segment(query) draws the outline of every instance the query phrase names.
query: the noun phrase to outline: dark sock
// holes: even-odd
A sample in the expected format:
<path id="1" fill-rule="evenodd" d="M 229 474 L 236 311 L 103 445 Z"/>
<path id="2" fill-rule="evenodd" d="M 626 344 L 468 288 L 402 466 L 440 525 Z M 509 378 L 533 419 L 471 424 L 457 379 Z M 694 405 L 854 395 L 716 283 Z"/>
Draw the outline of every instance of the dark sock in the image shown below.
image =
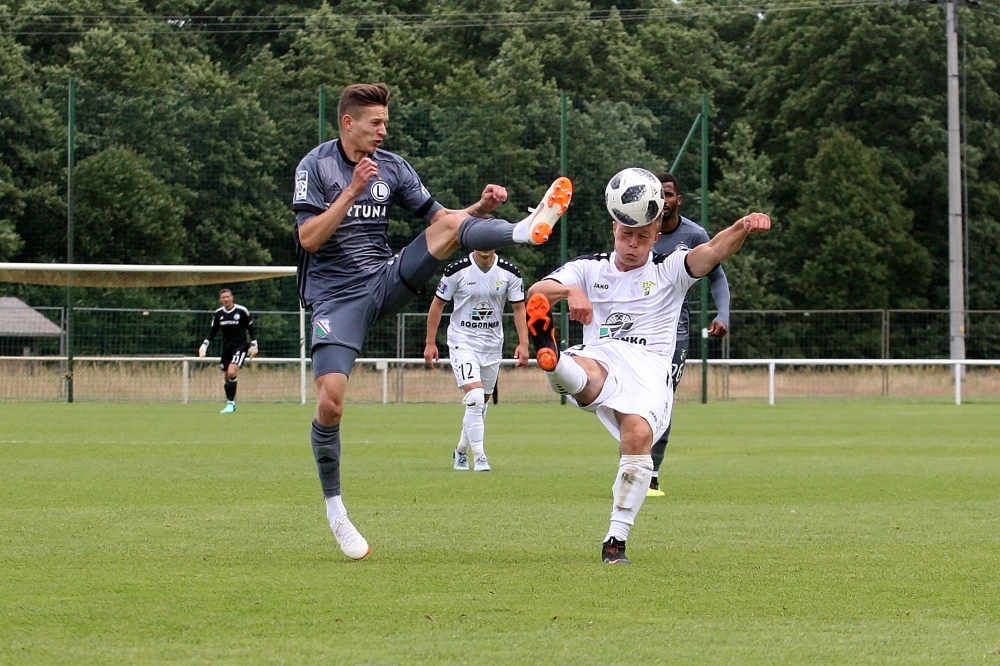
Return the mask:
<path id="1" fill-rule="evenodd" d="M 228 401 L 232 402 L 236 401 L 235 400 L 237 389 L 237 379 L 227 379 L 224 384 L 225 392 Z"/>
<path id="2" fill-rule="evenodd" d="M 471 250 L 489 250 L 513 244 L 513 233 L 514 225 L 507 221 L 500 219 L 468 217 L 462 223 L 459 230 L 459 241 L 464 248 Z"/>
<path id="3" fill-rule="evenodd" d="M 311 441 L 324 498 L 341 494 L 340 481 L 340 469 L 341 447 L 339 424 L 331 426 L 325 426 L 314 420 L 312 424 L 311 435 Z"/>
<path id="4" fill-rule="evenodd" d="M 665 450 L 667 446 L 667 440 L 665 436 L 652 445 L 651 454 L 653 462 L 653 467 L 655 472 L 657 473 L 665 457 Z"/>

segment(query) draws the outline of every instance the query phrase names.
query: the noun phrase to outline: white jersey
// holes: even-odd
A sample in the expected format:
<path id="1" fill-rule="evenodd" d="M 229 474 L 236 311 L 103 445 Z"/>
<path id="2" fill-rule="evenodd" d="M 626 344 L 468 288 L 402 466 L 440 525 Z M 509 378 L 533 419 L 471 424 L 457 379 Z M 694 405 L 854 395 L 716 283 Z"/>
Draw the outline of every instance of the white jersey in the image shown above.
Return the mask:
<path id="1" fill-rule="evenodd" d="M 674 352 L 678 321 L 688 289 L 699 279 L 689 274 L 685 260 L 689 251 L 682 249 L 667 255 L 652 253 L 645 265 L 626 272 L 620 271 L 615 264 L 615 253 L 603 253 L 575 258 L 546 277 L 568 286 L 576 286 L 582 288 L 593 305 L 593 321 L 584 326 L 584 345 L 606 338 L 610 338 L 637 345 L 666 358 L 669 364 Z"/>
<path id="2" fill-rule="evenodd" d="M 525 301 L 523 281 L 519 271 L 513 264 L 496 255 L 490 269 L 482 270 L 471 254 L 446 267 L 436 290 L 436 297 L 453 303 L 453 310 L 447 332 L 447 340 L 450 347 L 462 346 L 480 352 L 502 352 L 504 337 L 502 319 L 505 301 L 518 302 Z"/>

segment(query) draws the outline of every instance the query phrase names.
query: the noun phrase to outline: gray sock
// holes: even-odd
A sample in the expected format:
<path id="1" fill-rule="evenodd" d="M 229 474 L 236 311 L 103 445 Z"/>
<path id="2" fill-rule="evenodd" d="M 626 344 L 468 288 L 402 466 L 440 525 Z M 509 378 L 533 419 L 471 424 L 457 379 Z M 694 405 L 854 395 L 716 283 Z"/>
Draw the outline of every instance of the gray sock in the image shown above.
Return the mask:
<path id="1" fill-rule="evenodd" d="M 459 241 L 464 248 L 471 250 L 489 250 L 513 244 L 513 233 L 514 225 L 507 221 L 501 219 L 468 217 L 462 223 L 459 230 Z"/>
<path id="2" fill-rule="evenodd" d="M 340 481 L 340 470 L 341 444 L 339 430 L 339 424 L 331 426 L 325 426 L 314 420 L 312 424 L 311 437 L 312 446 L 317 466 L 320 481 L 323 491 L 324 497 L 330 497 L 341 494 Z"/>

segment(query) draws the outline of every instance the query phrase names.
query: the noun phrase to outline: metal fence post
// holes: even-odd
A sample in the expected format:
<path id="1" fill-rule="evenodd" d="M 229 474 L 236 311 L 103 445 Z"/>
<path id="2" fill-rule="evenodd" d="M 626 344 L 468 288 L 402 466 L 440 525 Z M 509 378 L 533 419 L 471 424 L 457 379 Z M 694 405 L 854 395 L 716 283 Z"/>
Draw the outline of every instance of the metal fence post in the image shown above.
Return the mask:
<path id="1" fill-rule="evenodd" d="M 701 226 L 708 230 L 709 204 L 708 159 L 709 137 L 709 97 L 705 93 L 702 97 L 701 132 L 702 145 L 701 150 Z M 701 313 L 702 333 L 701 337 L 702 379 L 702 391 L 701 400 L 702 404 L 707 404 L 708 388 L 708 304 L 708 280 L 705 276 L 701 281 Z"/>
<path id="2" fill-rule="evenodd" d="M 882 359 L 889 359 L 889 310 L 882 310 Z M 882 396 L 889 396 L 889 367 L 886 365 L 882 365 Z"/>
<path id="3" fill-rule="evenodd" d="M 560 175 L 566 176 L 568 169 L 568 103 L 566 91 L 560 91 L 560 126 L 561 130 L 560 139 Z M 560 324 L 563 338 L 560 343 L 561 348 L 566 349 L 569 345 L 569 323 L 567 302 L 564 300 L 559 303 L 560 311 Z M 564 265 L 568 260 L 568 226 L 565 214 L 560 225 L 560 265 Z M 567 400 L 565 395 L 560 395 L 560 404 L 566 404 Z"/>
<path id="4" fill-rule="evenodd" d="M 769 397 L 768 400 L 768 404 L 772 406 L 775 404 L 775 362 L 768 362 L 768 386 L 769 384 L 768 393 Z"/>
<path id="5" fill-rule="evenodd" d="M 73 174 L 75 158 L 75 113 L 76 83 L 75 79 L 70 79 L 68 89 L 68 106 L 67 171 L 67 264 L 72 264 L 74 260 L 74 205 Z M 73 358 L 73 327 L 72 278 L 70 274 L 67 278 L 66 293 L 66 368 L 65 379 L 67 391 L 67 402 L 72 403 L 74 399 L 73 384 L 74 363 Z"/>
<path id="6" fill-rule="evenodd" d="M 299 312 L 299 347 L 300 369 L 300 400 L 301 404 L 306 404 L 307 399 L 306 368 L 306 339 L 305 316 L 305 311 L 304 307 L 300 305 Z"/>

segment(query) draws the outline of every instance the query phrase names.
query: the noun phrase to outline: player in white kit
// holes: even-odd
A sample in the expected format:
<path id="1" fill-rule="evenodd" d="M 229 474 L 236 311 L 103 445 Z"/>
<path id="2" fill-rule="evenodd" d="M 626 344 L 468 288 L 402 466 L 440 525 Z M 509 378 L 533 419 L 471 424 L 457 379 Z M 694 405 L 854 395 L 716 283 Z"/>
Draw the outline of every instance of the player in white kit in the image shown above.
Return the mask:
<path id="1" fill-rule="evenodd" d="M 671 362 L 676 341 L 677 322 L 688 288 L 739 249 L 748 235 L 768 231 L 771 219 L 763 213 L 751 213 L 694 250 L 680 249 L 667 256 L 653 253 L 662 215 L 662 191 L 644 194 L 660 206 L 651 222 L 627 225 L 615 219 L 612 223 L 615 251 L 573 259 L 530 288 L 527 309 L 529 336 L 536 349 L 536 358 L 554 390 L 569 397 L 580 408 L 594 413 L 620 443 L 620 462 L 614 485 L 610 526 L 602 546 L 602 560 L 608 564 L 630 563 L 625 554 L 626 539 L 646 496 L 653 468 L 650 446 L 668 427 L 672 405 Z M 584 343 L 559 353 L 550 305 L 566 298 L 571 319 L 584 324 Z"/>
<path id="2" fill-rule="evenodd" d="M 473 252 L 445 268 L 428 313 L 424 360 L 431 367 L 439 358 L 436 336 L 445 303 L 453 302 L 453 311 L 447 331 L 449 356 L 458 386 L 462 389 L 465 412 L 460 440 L 453 454 L 455 470 L 469 470 L 469 449 L 472 453 L 473 469 L 480 472 L 491 470 L 484 448 L 484 419 L 488 404 L 486 397 L 494 392 L 502 359 L 504 336 L 502 318 L 505 301 L 511 301 L 518 338 L 515 355 L 521 368 L 528 364 L 528 341 L 522 276 L 516 266 L 497 256 L 494 250 Z"/>

